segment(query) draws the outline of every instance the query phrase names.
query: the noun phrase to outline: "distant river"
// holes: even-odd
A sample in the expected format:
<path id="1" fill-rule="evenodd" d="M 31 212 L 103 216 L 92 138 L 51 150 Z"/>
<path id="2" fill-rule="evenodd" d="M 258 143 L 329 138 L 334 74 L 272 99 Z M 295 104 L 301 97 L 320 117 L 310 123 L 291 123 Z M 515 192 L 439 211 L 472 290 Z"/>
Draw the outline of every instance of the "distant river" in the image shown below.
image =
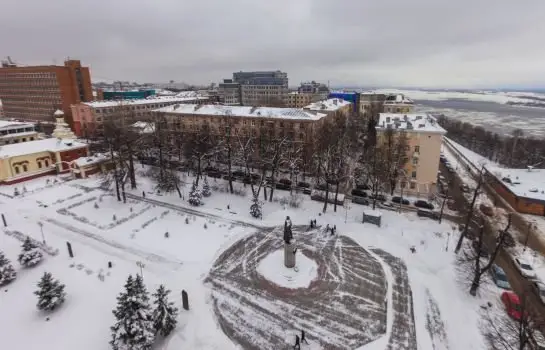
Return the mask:
<path id="1" fill-rule="evenodd" d="M 532 135 L 535 137 L 545 137 L 545 108 L 537 108 L 518 106 L 513 106 L 489 102 L 462 100 L 451 100 L 442 101 L 428 100 L 415 100 L 417 112 L 426 112 L 440 114 L 444 114 L 449 117 L 458 119 L 479 125 L 488 130 L 503 134 L 509 134 L 515 129 L 521 129 L 525 135 Z"/>

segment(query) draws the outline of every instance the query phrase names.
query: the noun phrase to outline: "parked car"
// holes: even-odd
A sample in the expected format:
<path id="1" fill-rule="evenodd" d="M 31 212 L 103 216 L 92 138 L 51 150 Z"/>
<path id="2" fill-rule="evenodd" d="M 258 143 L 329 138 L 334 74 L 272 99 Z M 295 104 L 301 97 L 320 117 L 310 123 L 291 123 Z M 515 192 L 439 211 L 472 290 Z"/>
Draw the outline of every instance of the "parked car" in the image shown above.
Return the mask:
<path id="1" fill-rule="evenodd" d="M 541 302 L 545 304 L 545 285 L 543 282 L 539 281 L 534 281 L 532 284 L 534 291 L 539 297 L 541 301 Z"/>
<path id="2" fill-rule="evenodd" d="M 371 204 L 369 200 L 369 199 L 363 197 L 353 196 L 352 198 L 352 202 L 358 204 L 366 205 L 370 205 Z"/>
<path id="3" fill-rule="evenodd" d="M 404 198 L 403 199 L 399 196 L 395 196 L 390 200 L 394 203 L 400 203 L 404 205 L 410 205 L 410 201 Z"/>
<path id="4" fill-rule="evenodd" d="M 387 200 L 386 196 L 382 194 L 377 194 L 376 196 L 376 200 L 381 201 L 383 202 Z M 369 197 L 372 201 L 373 200 L 375 199 L 375 196 L 375 195 L 373 194 L 369 195 Z"/>
<path id="5" fill-rule="evenodd" d="M 356 188 L 351 191 L 351 194 L 352 196 L 367 197 L 367 192 L 364 191 Z"/>
<path id="6" fill-rule="evenodd" d="M 425 217 L 430 218 L 434 220 L 438 220 L 439 218 L 439 214 L 436 212 L 430 210 L 424 209 L 418 209 L 417 211 L 417 215 L 420 217 Z"/>
<path id="7" fill-rule="evenodd" d="M 204 172 L 217 172 L 215 173 L 219 172 L 219 169 L 215 167 L 211 166 L 208 166 L 204 168 Z"/>
<path id="8" fill-rule="evenodd" d="M 504 271 L 502 268 L 495 264 L 493 264 L 490 269 L 490 273 L 495 284 L 499 287 L 503 289 L 510 290 L 511 288 L 510 284 Z"/>
<path id="9" fill-rule="evenodd" d="M 397 210 L 397 208 L 393 203 L 389 202 L 382 202 L 378 203 L 378 205 L 379 207 L 384 209 L 393 211 Z"/>
<path id="10" fill-rule="evenodd" d="M 232 172 L 232 175 L 237 178 L 243 178 L 245 176 L 245 172 L 241 170 L 236 170 Z"/>
<path id="11" fill-rule="evenodd" d="M 318 190 L 322 191 L 326 191 L 326 185 L 324 184 L 317 184 L 316 186 L 315 184 L 315 189 Z"/>
<path id="12" fill-rule="evenodd" d="M 278 183 L 279 183 L 283 184 L 289 187 L 291 187 L 292 181 L 288 179 L 284 178 L 283 178 L 278 181 Z"/>
<path id="13" fill-rule="evenodd" d="M 517 294 L 510 291 L 506 291 L 501 294 L 501 300 L 509 316 L 515 320 L 519 321 L 522 317 L 522 310 L 520 300 Z"/>
<path id="14" fill-rule="evenodd" d="M 370 190 L 370 187 L 368 185 L 364 184 L 357 184 L 356 187 L 356 189 L 361 190 Z"/>
<path id="15" fill-rule="evenodd" d="M 534 270 L 530 263 L 525 260 L 521 258 L 515 258 L 514 261 L 515 261 L 515 265 L 521 274 L 522 276 L 531 279 L 537 278 Z"/>
<path id="16" fill-rule="evenodd" d="M 302 188 L 309 188 L 312 186 L 309 183 L 305 182 L 298 182 L 297 185 L 297 187 Z"/>
<path id="17" fill-rule="evenodd" d="M 424 200 L 418 200 L 414 202 L 414 206 L 419 207 L 417 208 L 422 208 L 426 209 L 433 210 L 434 208 L 433 204 L 430 203 Z"/>
<path id="18" fill-rule="evenodd" d="M 208 177 L 215 178 L 221 178 L 222 176 L 220 172 L 208 172 L 207 175 Z"/>

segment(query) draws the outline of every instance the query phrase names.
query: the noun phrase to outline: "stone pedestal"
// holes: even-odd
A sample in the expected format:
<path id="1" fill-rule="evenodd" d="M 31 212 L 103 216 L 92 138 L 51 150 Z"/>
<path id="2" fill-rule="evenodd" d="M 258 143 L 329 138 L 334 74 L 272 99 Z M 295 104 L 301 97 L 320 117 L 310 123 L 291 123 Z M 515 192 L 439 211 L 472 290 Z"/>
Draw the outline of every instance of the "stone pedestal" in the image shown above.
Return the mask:
<path id="1" fill-rule="evenodd" d="M 293 251 L 296 249 L 294 244 L 292 243 L 288 244 L 284 242 L 284 263 L 287 268 L 291 268 L 295 267 L 296 261 L 296 256 L 295 258 L 296 253 Z"/>

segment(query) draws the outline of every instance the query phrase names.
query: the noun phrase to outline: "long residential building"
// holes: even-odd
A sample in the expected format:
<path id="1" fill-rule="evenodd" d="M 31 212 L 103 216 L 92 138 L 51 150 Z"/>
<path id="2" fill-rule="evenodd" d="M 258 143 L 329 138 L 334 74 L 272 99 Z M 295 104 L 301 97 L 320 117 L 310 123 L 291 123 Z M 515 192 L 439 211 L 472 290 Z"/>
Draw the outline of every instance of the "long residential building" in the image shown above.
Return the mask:
<path id="1" fill-rule="evenodd" d="M 152 115 L 152 110 L 158 109 L 169 105 L 189 103 L 208 103 L 209 97 L 189 92 L 178 97 L 161 97 L 145 99 L 114 101 L 98 101 L 81 103 L 72 105 L 71 109 L 73 117 L 74 127 L 75 134 L 80 137 L 92 137 L 102 134 L 104 121 L 110 118 L 118 119 L 127 118 L 122 121 L 132 123 L 136 121 L 150 119 Z"/>
<path id="2" fill-rule="evenodd" d="M 0 72 L 0 98 L 2 102 L 5 117 L 28 121 L 40 121 L 53 122 L 52 116 L 57 109 L 61 109 L 67 117 L 67 121 L 71 123 L 71 105 L 92 100 L 93 98 L 89 68 L 82 66 L 80 60 L 66 60 L 63 66 L 46 65 L 40 66 L 18 66 L 12 63 L 3 62 Z"/>
<path id="3" fill-rule="evenodd" d="M 265 132 L 270 137 L 281 138 L 283 137 L 296 142 L 308 142 L 312 140 L 314 133 L 328 115 L 324 113 L 320 113 L 291 108 L 257 107 L 213 105 L 181 104 L 161 108 L 155 111 L 157 117 L 164 118 L 169 129 L 187 132 L 198 132 L 204 125 L 208 126 L 211 132 L 218 135 L 224 135 L 230 127 L 234 136 L 258 136 Z"/>
<path id="4" fill-rule="evenodd" d="M 5 145 L 18 143 L 22 142 L 31 141 L 38 139 L 38 134 L 35 129 L 35 125 L 31 123 L 28 123 L 0 120 L 0 146 Z"/>
<path id="5" fill-rule="evenodd" d="M 220 102 L 229 105 L 257 106 L 260 105 L 284 105 L 288 92 L 288 80 L 287 73 L 279 71 L 266 71 L 244 72 L 233 72 L 233 78 L 224 80 L 219 86 L 219 92 Z"/>
<path id="6" fill-rule="evenodd" d="M 439 161 L 443 137 L 446 132 L 437 122 L 433 116 L 426 114 L 404 114 L 380 113 L 376 128 L 377 132 L 377 142 L 387 142 L 387 131 L 391 130 L 396 138 L 402 133 L 407 137 L 406 152 L 406 157 L 408 160 L 403 169 L 400 180 L 404 193 L 415 195 L 429 195 L 435 192 L 439 167 Z"/>

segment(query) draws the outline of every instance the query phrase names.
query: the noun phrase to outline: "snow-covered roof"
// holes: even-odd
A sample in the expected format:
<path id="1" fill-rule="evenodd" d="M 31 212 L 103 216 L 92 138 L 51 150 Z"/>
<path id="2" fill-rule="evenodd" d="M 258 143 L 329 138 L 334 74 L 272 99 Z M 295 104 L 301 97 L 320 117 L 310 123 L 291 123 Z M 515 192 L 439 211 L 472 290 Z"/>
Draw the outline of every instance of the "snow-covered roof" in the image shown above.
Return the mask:
<path id="1" fill-rule="evenodd" d="M 97 153 L 95 155 L 87 157 L 81 157 L 74 160 L 73 163 L 74 163 L 79 167 L 87 166 L 92 165 L 105 161 L 109 158 L 108 157 L 102 154 Z"/>
<path id="2" fill-rule="evenodd" d="M 326 114 L 307 111 L 301 109 L 293 108 L 260 107 L 242 106 L 210 105 L 183 104 L 177 104 L 157 109 L 154 111 L 172 114 L 212 115 L 217 116 L 259 117 L 268 118 L 290 119 L 295 120 L 319 120 L 327 115 Z"/>
<path id="3" fill-rule="evenodd" d="M 24 127 L 32 127 L 36 126 L 32 123 L 29 123 L 13 121 L 0 120 L 0 129 L 5 128 L 10 128 L 15 127 L 19 128 Z"/>
<path id="4" fill-rule="evenodd" d="M 384 130 L 388 128 L 403 130 L 409 132 L 425 132 L 445 134 L 446 132 L 437 122 L 436 118 L 428 114 L 412 114 L 380 113 L 378 123 L 376 127 L 377 130 Z"/>
<path id="5" fill-rule="evenodd" d="M 0 146 L 0 158 L 19 156 L 29 154 L 47 151 L 51 152 L 66 151 L 86 147 L 87 144 L 72 140 L 65 139 L 61 140 L 54 138 L 47 138 L 49 139 L 38 140 Z"/>
<path id="6" fill-rule="evenodd" d="M 545 169 L 517 169 L 501 168 L 489 166 L 486 166 L 487 171 L 492 174 L 508 188 L 512 192 L 517 196 L 536 199 L 545 201 Z"/>
<path id="7" fill-rule="evenodd" d="M 342 99 L 334 98 L 330 99 L 329 99 L 312 103 L 304 107 L 305 110 L 322 111 L 335 111 L 341 108 L 351 104 L 351 103 Z"/>
<path id="8" fill-rule="evenodd" d="M 153 133 L 155 130 L 155 124 L 150 122 L 148 122 L 138 121 L 131 125 L 133 128 L 138 129 L 140 130 L 137 130 L 141 133 Z"/>
<path id="9" fill-rule="evenodd" d="M 120 101 L 115 100 L 86 102 L 82 103 L 94 108 L 117 107 L 121 105 L 129 106 L 134 105 L 142 105 L 162 103 L 166 102 L 171 103 L 181 102 L 179 103 L 194 101 L 205 100 L 209 98 L 201 95 L 199 96 L 184 97 L 172 96 L 165 96 L 143 99 L 126 100 Z"/>
<path id="10" fill-rule="evenodd" d="M 414 102 L 403 94 L 399 93 L 395 94 L 392 94 L 386 97 L 386 100 L 383 102 L 386 104 L 413 104 Z"/>

